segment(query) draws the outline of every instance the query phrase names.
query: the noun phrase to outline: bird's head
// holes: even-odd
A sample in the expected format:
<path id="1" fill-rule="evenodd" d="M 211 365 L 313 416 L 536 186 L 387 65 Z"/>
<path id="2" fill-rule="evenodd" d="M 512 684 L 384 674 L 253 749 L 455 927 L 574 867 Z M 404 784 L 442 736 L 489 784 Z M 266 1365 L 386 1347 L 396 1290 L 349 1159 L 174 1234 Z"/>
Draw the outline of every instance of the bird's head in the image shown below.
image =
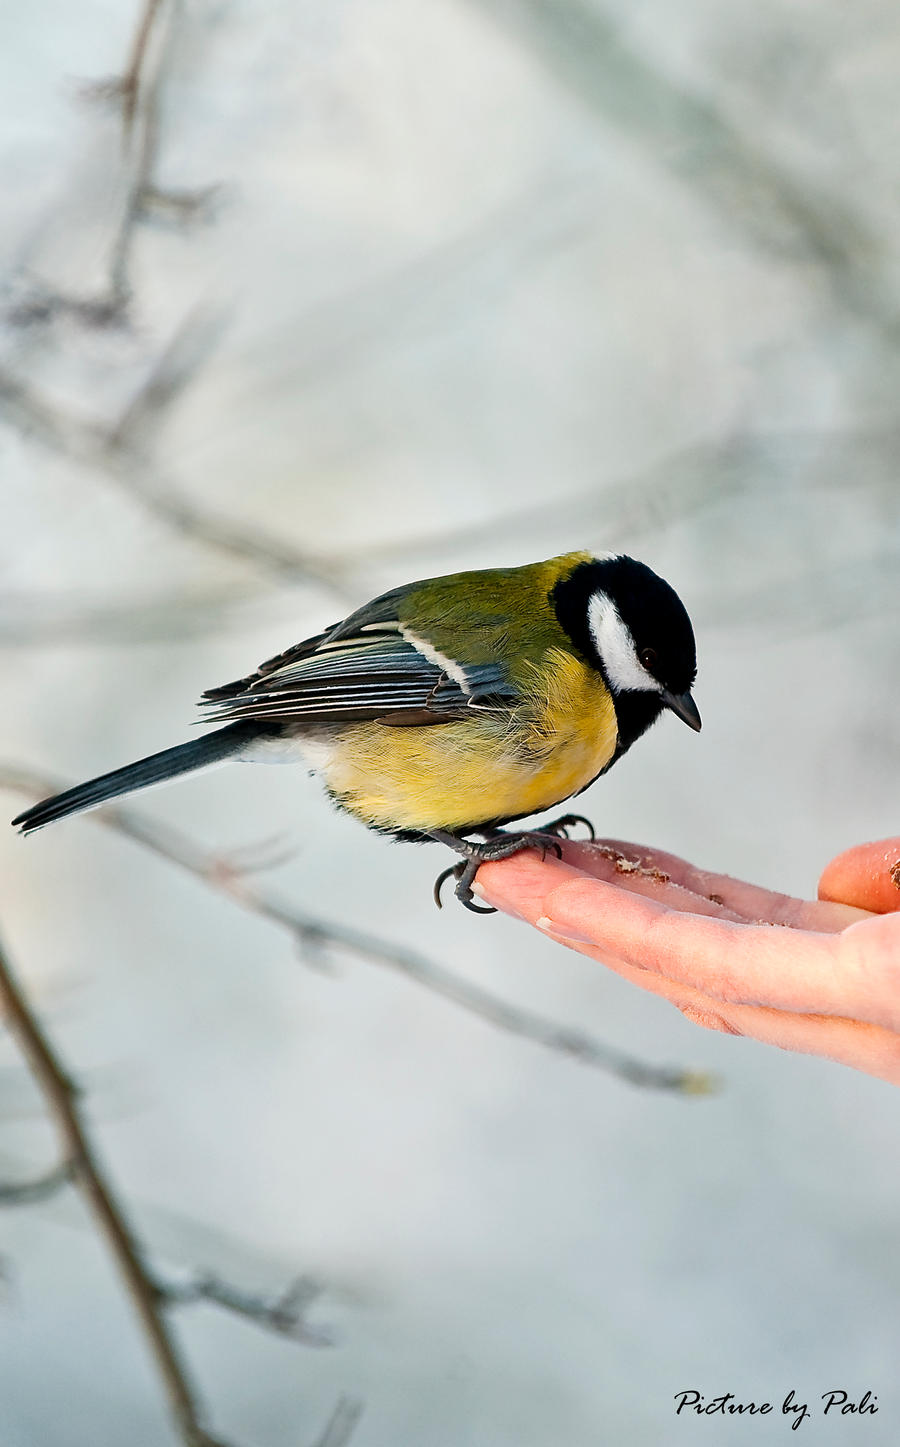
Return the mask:
<path id="1" fill-rule="evenodd" d="M 601 673 L 613 697 L 619 730 L 620 751 L 624 751 L 667 708 L 698 732 L 702 723 L 691 693 L 697 670 L 694 634 L 686 609 L 672 587 L 646 565 L 625 555 L 606 555 L 582 562 L 556 585 L 550 596 L 560 622 L 589 663 Z"/>

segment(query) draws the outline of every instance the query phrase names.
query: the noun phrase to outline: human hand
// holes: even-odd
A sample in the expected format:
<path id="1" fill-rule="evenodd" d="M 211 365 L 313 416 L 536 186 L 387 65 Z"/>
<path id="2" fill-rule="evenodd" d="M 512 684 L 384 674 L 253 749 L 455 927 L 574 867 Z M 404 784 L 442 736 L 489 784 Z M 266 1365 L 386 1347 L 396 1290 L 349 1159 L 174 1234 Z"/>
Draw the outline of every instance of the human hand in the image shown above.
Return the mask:
<path id="1" fill-rule="evenodd" d="M 900 1085 L 900 837 L 850 849 L 825 867 L 816 901 L 802 900 L 699 869 L 670 854 L 618 841 L 564 844 L 562 861 L 527 851 L 479 868 L 474 890 L 481 900 L 533 925 L 553 939 L 611 967 L 628 980 L 671 1001 L 688 1018 L 706 1027 L 838 1061 Z"/>

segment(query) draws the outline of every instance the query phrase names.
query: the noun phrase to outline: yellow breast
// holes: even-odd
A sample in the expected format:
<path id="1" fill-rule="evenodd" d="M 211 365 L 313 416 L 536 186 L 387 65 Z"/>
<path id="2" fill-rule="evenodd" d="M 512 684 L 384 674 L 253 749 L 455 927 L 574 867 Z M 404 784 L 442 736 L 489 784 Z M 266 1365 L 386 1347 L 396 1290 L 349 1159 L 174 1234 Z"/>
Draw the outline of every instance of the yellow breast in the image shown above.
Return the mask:
<path id="1" fill-rule="evenodd" d="M 562 648 L 550 650 L 523 690 L 523 702 L 511 713 L 478 712 L 450 724 L 396 729 L 369 722 L 342 730 L 321 773 L 338 803 L 374 827 L 422 832 L 438 828 L 456 830 L 540 812 L 582 790 L 611 760 L 618 740 L 613 702 L 601 676 Z"/>

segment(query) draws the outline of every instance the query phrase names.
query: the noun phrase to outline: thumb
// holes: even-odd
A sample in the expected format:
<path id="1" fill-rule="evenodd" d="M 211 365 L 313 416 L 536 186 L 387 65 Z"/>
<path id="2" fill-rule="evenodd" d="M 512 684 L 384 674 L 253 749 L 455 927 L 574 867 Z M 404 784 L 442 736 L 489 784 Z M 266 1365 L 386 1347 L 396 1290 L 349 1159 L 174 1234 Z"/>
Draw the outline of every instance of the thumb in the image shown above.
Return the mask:
<path id="1" fill-rule="evenodd" d="M 880 841 L 856 846 L 840 854 L 827 865 L 819 881 L 818 899 L 843 903 L 881 913 L 900 910 L 900 836 Z"/>

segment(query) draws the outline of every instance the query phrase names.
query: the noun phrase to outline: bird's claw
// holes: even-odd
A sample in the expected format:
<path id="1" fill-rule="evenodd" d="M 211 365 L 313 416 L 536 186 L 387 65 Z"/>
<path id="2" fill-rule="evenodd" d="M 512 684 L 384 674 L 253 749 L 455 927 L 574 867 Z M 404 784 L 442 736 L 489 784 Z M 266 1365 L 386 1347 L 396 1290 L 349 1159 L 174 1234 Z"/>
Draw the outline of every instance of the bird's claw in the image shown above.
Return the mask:
<path id="1" fill-rule="evenodd" d="M 455 877 L 457 881 L 454 893 L 463 905 L 472 912 L 479 914 L 489 914 L 497 912 L 493 907 L 480 905 L 474 902 L 471 885 L 478 867 L 482 861 L 478 858 L 468 858 L 442 871 L 436 880 L 433 889 L 433 896 L 438 909 L 442 908 L 441 890 L 444 884 L 450 877 Z"/>
<path id="2" fill-rule="evenodd" d="M 570 836 L 568 831 L 576 825 L 580 824 L 584 825 L 588 832 L 588 841 L 593 842 L 597 837 L 591 821 L 585 816 L 573 813 L 564 815 L 548 824 L 543 826 L 539 832 L 543 834 L 548 834 L 568 840 Z"/>
<path id="3" fill-rule="evenodd" d="M 581 816 L 570 815 L 543 830 L 510 834 L 498 829 L 490 834 L 481 844 L 456 836 L 447 831 L 433 831 L 432 837 L 454 849 L 464 857 L 459 862 L 441 872 L 433 886 L 433 897 L 438 908 L 442 908 L 441 892 L 446 881 L 452 877 L 457 880 L 454 892 L 458 900 L 472 912 L 480 914 L 496 913 L 496 909 L 474 903 L 472 885 L 480 864 L 501 860 L 528 848 L 538 850 L 542 861 L 550 851 L 558 858 L 562 858 L 562 849 L 558 831 L 575 822 L 584 822 L 590 828 L 590 823 Z"/>

